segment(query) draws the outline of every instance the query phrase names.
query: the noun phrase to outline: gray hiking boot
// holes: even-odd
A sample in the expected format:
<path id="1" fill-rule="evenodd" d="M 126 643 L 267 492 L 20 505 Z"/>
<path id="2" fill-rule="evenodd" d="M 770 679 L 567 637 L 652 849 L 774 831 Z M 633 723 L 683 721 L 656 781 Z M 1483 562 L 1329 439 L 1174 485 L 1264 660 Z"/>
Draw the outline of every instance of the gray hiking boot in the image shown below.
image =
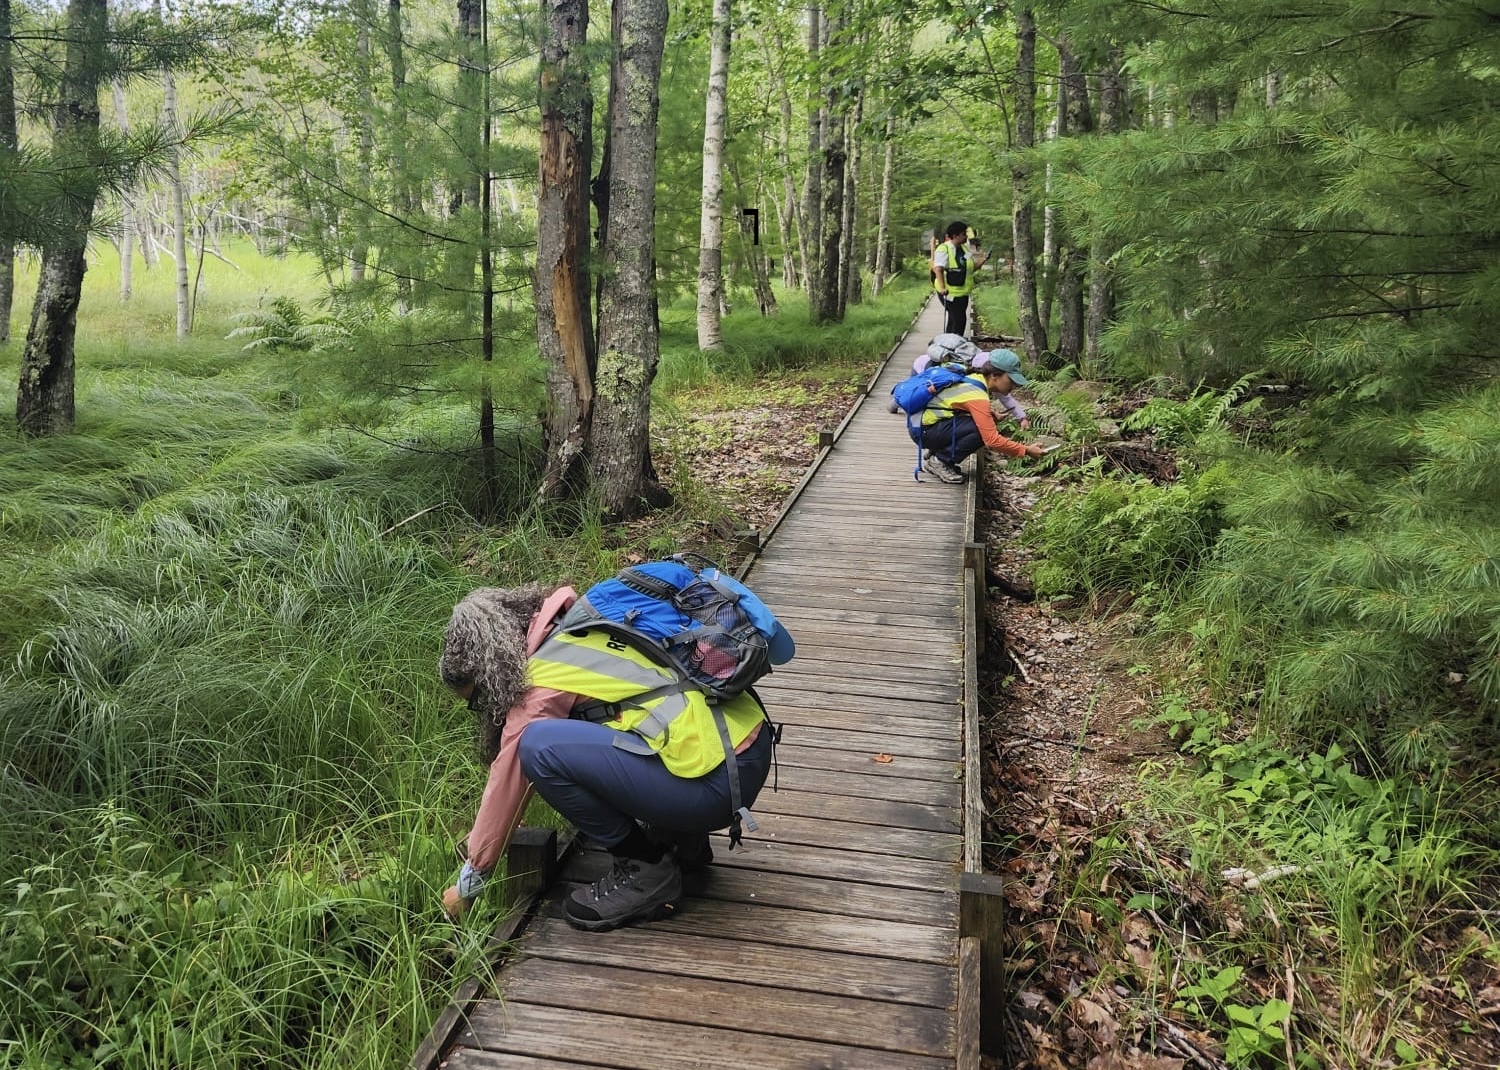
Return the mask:
<path id="1" fill-rule="evenodd" d="M 964 482 L 964 477 L 960 469 L 929 453 L 923 465 L 924 470 L 931 474 L 944 483 L 957 484 Z"/>
<path id="2" fill-rule="evenodd" d="M 591 885 L 577 889 L 569 897 L 564 906 L 565 919 L 574 927 L 590 931 L 604 931 L 637 921 L 654 919 L 672 911 L 682 893 L 682 874 L 675 857 L 668 851 L 659 862 L 649 863 L 636 859 L 617 857 L 609 873 Z"/>

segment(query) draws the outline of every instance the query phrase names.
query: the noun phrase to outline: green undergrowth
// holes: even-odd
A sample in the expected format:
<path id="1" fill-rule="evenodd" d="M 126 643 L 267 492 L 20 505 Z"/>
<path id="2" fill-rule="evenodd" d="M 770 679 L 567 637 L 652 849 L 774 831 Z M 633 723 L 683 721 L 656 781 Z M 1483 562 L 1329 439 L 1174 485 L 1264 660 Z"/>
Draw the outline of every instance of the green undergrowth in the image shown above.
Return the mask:
<path id="1" fill-rule="evenodd" d="M 1168 484 L 1108 471 L 1097 460 L 1060 470 L 1023 536 L 1038 554 L 1037 591 L 1129 605 L 1143 665 L 1165 691 L 1153 718 L 1178 744 L 1182 761 L 1143 770 L 1150 849 L 1126 832 L 1102 835 L 1076 879 L 1089 911 L 1115 916 L 1123 939 L 1150 929 L 1150 966 L 1120 947 L 1141 969 L 1129 984 L 1143 1016 L 1169 1015 L 1215 1037 L 1231 1066 L 1442 1066 L 1450 1048 L 1482 1025 L 1478 992 L 1500 966 L 1500 937 L 1491 903 L 1500 884 L 1500 709 L 1494 676 L 1500 660 L 1500 485 L 1500 400 L 1491 386 L 1426 399 L 1413 409 L 1344 413 L 1315 401 L 1269 419 L 1223 392 L 1155 399 L 1126 422 L 1175 455 L 1180 476 Z M 1107 896 L 1092 891 L 1104 869 L 1133 875 Z"/>
<path id="2" fill-rule="evenodd" d="M 138 307 L 80 335 L 77 433 L 52 439 L 0 442 L 0 964 L 0 1067 L 388 1067 L 406 1062 L 458 980 L 481 966 L 484 937 L 504 907 L 503 882 L 459 928 L 439 920 L 438 904 L 484 780 L 472 756 L 472 717 L 436 679 L 441 630 L 453 603 L 474 585 L 594 581 L 633 555 L 705 544 L 705 518 L 730 507 L 684 471 L 675 505 L 644 524 L 607 528 L 587 501 L 541 508 L 531 501 L 538 456 L 534 415 L 543 391 L 533 342 L 493 370 L 501 464 L 491 520 L 480 520 L 473 389 L 485 376 L 472 359 L 422 371 L 423 390 L 354 388 L 346 334 L 322 332 L 306 346 L 244 345 L 225 309 L 218 336 L 167 343 L 145 332 Z M 727 356 L 699 356 L 686 311 L 666 309 L 658 405 L 735 406 L 758 381 L 870 371 L 910 320 L 913 295 L 896 286 L 881 304 L 851 311 L 849 325 L 814 332 L 791 301 L 779 321 L 726 319 Z M 381 321 L 355 325 L 395 354 L 416 324 Z M 325 314 L 316 297 L 288 282 L 283 292 L 308 320 Z M 535 802 L 527 821 L 554 824 L 557 817 Z M 273 288 L 239 308 L 272 304 Z"/>

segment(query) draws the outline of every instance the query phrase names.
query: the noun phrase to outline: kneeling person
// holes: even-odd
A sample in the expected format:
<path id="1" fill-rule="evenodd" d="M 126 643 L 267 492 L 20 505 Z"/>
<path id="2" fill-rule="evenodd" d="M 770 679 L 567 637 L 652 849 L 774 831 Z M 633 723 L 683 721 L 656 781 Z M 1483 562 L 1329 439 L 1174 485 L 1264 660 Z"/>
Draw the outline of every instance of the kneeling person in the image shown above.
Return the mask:
<path id="1" fill-rule="evenodd" d="M 923 468 L 945 483 L 962 483 L 964 478 L 957 466 L 984 446 L 1010 457 L 1041 457 L 1043 452 L 1041 445 L 1016 442 L 1001 435 L 996 425 L 990 400 L 992 396 L 1003 398 L 1017 386 L 1028 385 L 1016 354 L 1008 350 L 996 350 L 964 380 L 938 393 L 922 413 L 922 444 L 928 453 Z"/>
<path id="2" fill-rule="evenodd" d="M 609 873 L 572 893 L 563 910 L 574 927 L 598 932 L 668 913 L 682 895 L 682 872 L 709 864 L 708 833 L 728 827 L 737 832 L 741 814 L 752 806 L 770 771 L 775 728 L 751 690 L 712 708 L 701 691 L 674 687 L 670 672 L 644 654 L 597 629 L 573 635 L 558 630 L 577 593 L 565 586 L 549 593 L 540 588 L 475 590 L 456 606 L 445 635 L 439 670 L 443 679 L 478 714 L 481 757 L 491 768 L 459 880 L 443 894 L 448 916 L 458 918 L 479 894 L 518 822 L 532 789 L 613 857 Z M 773 664 L 792 657 L 792 640 L 780 626 L 769 644 Z"/>

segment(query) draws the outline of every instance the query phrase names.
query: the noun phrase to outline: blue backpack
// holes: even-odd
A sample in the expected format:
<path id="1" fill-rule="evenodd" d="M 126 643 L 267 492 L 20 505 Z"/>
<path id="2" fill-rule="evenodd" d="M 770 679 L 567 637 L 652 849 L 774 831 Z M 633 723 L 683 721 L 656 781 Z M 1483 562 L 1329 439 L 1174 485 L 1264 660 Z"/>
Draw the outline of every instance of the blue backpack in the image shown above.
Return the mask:
<path id="1" fill-rule="evenodd" d="M 907 417 L 907 433 L 917 445 L 917 461 L 914 471 L 914 479 L 921 482 L 922 452 L 922 413 L 936 396 L 941 391 L 964 381 L 966 377 L 965 369 L 951 365 L 933 363 L 919 372 L 896 384 L 891 392 L 896 405 Z"/>
<path id="2" fill-rule="evenodd" d="M 737 579 L 723 574 L 709 559 L 684 552 L 666 559 L 623 569 L 614 577 L 596 584 L 581 595 L 559 623 L 558 632 L 575 634 L 597 628 L 611 633 L 672 670 L 682 684 L 703 691 L 711 700 L 724 701 L 742 692 L 762 676 L 794 655 L 793 639 L 765 604 Z M 702 561 L 702 567 L 696 567 L 687 559 Z"/>

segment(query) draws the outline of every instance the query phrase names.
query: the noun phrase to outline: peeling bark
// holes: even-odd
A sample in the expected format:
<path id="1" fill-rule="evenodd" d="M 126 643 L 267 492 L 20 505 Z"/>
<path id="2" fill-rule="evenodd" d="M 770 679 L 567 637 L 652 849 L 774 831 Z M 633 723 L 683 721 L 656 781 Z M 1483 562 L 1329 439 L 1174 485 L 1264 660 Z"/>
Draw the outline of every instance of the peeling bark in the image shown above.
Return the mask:
<path id="1" fill-rule="evenodd" d="M 544 30 L 540 73 L 541 131 L 536 282 L 536 318 L 539 349 L 547 365 L 548 408 L 544 416 L 544 444 L 547 460 L 538 496 L 545 498 L 577 494 L 585 490 L 593 400 L 596 354 L 585 255 L 589 247 L 589 204 L 587 199 L 592 101 L 582 51 L 587 39 L 588 11 L 586 0 L 543 0 Z"/>

